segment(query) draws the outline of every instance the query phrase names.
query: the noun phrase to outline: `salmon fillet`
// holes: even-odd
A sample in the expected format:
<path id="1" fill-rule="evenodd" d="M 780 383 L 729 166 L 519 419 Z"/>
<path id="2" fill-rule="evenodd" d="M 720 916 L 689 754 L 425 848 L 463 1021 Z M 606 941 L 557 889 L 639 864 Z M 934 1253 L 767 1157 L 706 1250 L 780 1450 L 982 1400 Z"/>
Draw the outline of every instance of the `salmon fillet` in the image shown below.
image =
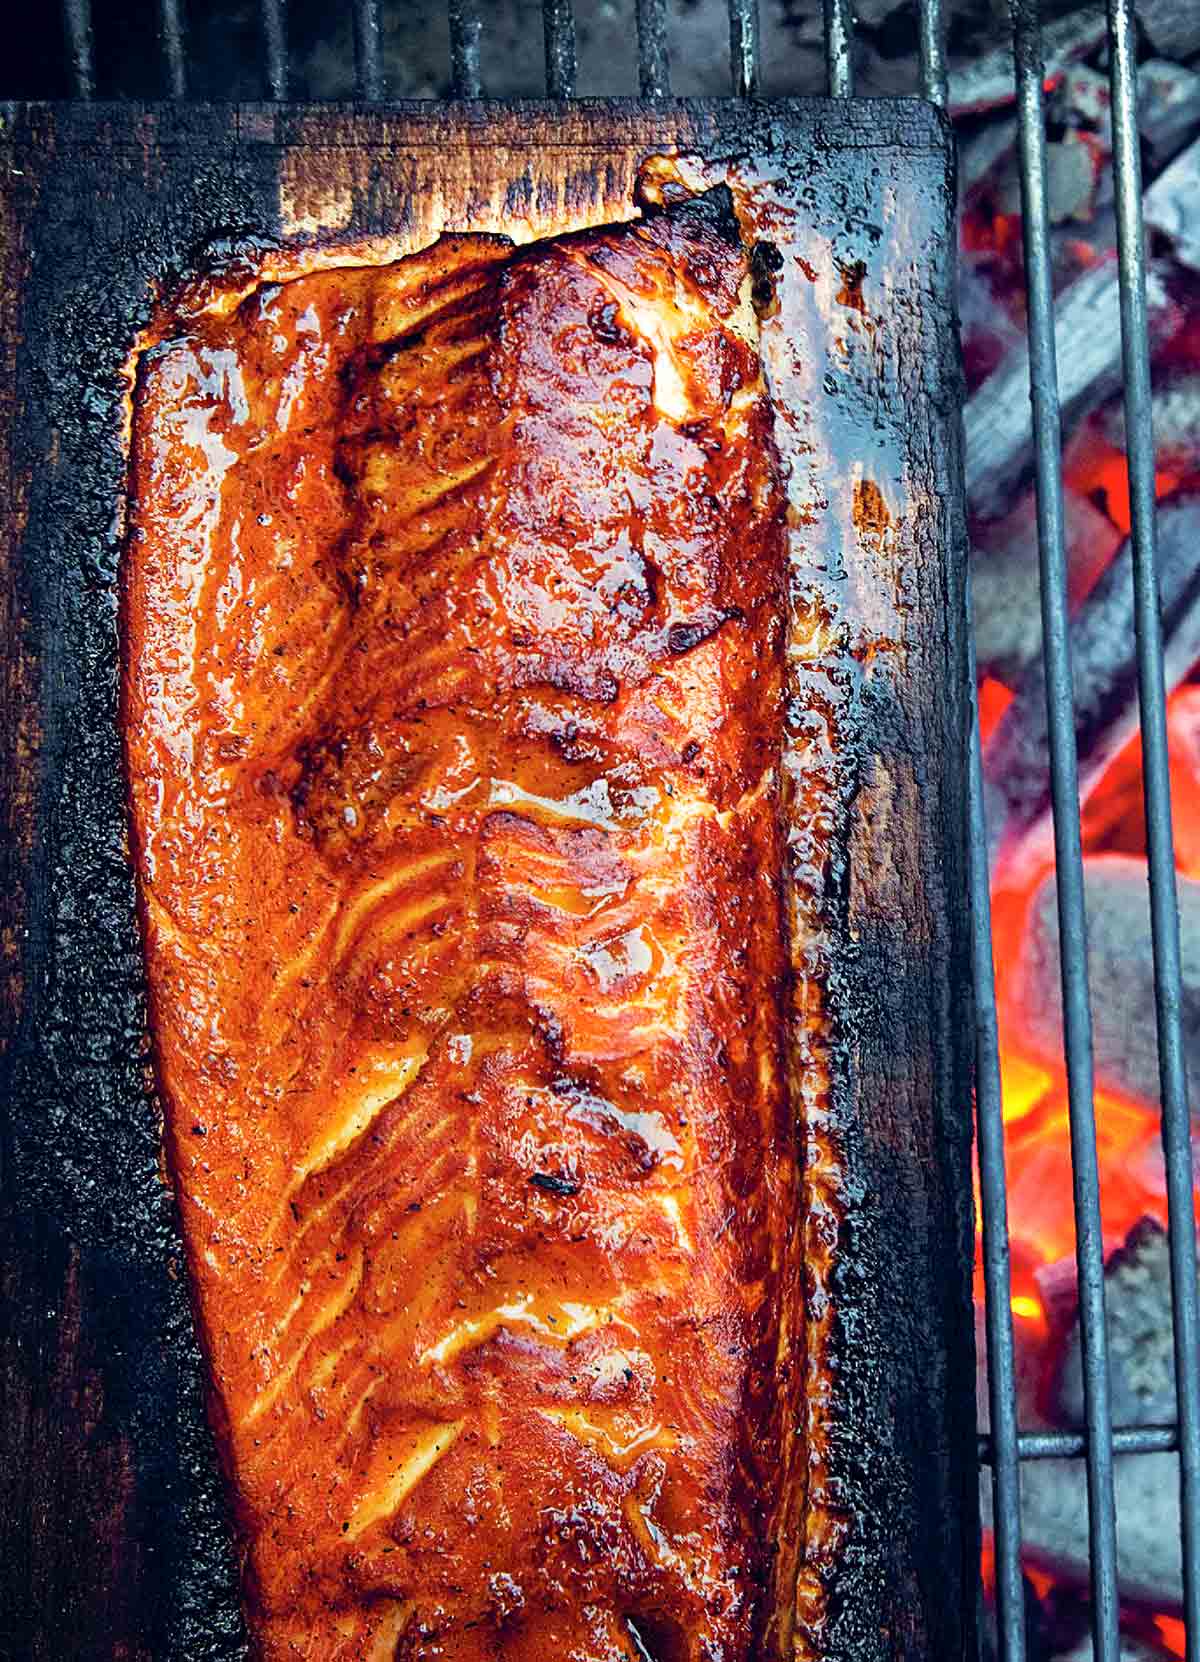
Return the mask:
<path id="1" fill-rule="evenodd" d="M 128 546 L 123 570 L 124 734 L 156 1063 L 217 1437 L 244 1546 L 246 1605 L 256 1655 L 264 1657 L 724 1661 L 782 1655 L 792 1589 L 777 1585 L 775 1528 L 798 1478 L 799 1184 L 785 1076 L 781 790 L 784 504 L 743 244 L 724 188 L 621 225 L 515 247 L 499 237 L 455 236 L 394 264 L 309 271 L 177 317 L 141 355 L 135 388 Z"/>

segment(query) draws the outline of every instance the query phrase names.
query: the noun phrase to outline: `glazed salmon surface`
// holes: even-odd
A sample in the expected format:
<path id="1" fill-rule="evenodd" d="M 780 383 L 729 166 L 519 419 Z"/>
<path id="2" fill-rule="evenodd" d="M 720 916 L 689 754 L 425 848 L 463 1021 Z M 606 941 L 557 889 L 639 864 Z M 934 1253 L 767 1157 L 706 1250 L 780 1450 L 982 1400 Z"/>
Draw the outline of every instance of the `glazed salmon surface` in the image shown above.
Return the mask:
<path id="1" fill-rule="evenodd" d="M 265 1658 L 751 1659 L 778 1655 L 772 1528 L 795 1465 L 797 1143 L 785 1086 L 781 783 L 784 503 L 742 241 L 721 188 L 630 223 L 525 245 L 461 235 L 391 264 L 310 271 L 182 316 L 140 358 L 134 405 L 130 530 L 124 573 L 124 730 L 157 1066 L 216 1431 L 246 1558 L 246 1606 L 255 1653 Z"/>

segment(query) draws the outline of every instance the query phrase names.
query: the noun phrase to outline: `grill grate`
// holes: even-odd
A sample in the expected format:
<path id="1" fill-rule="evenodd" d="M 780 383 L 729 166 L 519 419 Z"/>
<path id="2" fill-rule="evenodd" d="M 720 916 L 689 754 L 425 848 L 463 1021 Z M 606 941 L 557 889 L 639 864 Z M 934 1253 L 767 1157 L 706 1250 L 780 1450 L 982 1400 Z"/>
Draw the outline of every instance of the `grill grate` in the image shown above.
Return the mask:
<path id="1" fill-rule="evenodd" d="M 1003 1138 L 980 746 L 976 726 L 970 766 L 970 856 L 978 1032 L 977 1099 L 991 1426 L 980 1455 L 993 1466 L 998 1624 L 1004 1662 L 1025 1662 L 1024 1598 L 1020 1566 L 1020 1459 L 1064 1455 L 1086 1460 L 1089 1509 L 1092 1635 L 1096 1662 L 1120 1662 L 1113 1452 L 1181 1451 L 1184 1594 L 1188 1662 L 1200 1659 L 1200 1364 L 1190 1124 L 1180 1016 L 1181 974 L 1154 519 L 1154 468 L 1132 0 L 1107 0 L 1118 222 L 1121 314 L 1135 575 L 1138 660 L 1164 1144 L 1167 1173 L 1178 1424 L 1169 1428 L 1113 1429 L 1110 1400 L 1084 892 L 1068 621 L 1060 426 L 1046 186 L 1042 29 L 1034 0 L 1013 0 L 1021 188 L 1029 314 L 1030 388 L 1034 419 L 1037 510 L 1055 841 L 1086 1428 L 1080 1436 L 1020 1435 L 1017 1427 Z"/>
<path id="2" fill-rule="evenodd" d="M 447 0 L 452 88 L 456 97 L 472 99 L 482 96 L 481 53 L 484 35 L 481 0 Z M 635 0 L 639 93 L 646 98 L 668 97 L 672 91 L 668 46 L 667 0 Z M 546 91 L 551 98 L 572 99 L 576 88 L 576 38 L 573 0 L 543 0 Z M 376 103 L 388 97 L 382 58 L 382 9 L 380 0 L 352 0 L 357 99 Z M 728 0 L 732 95 L 754 97 L 760 77 L 758 0 Z M 835 97 L 853 97 L 853 0 L 823 0 L 828 93 Z M 287 0 L 258 0 L 262 56 L 262 87 L 267 100 L 282 101 L 288 96 Z M 91 0 L 62 0 L 67 63 L 72 95 L 89 101 L 95 94 Z M 156 0 L 166 96 L 176 100 L 188 96 L 186 41 L 182 0 Z M 922 95 L 941 105 L 946 104 L 947 88 L 941 0 L 920 0 L 919 18 Z"/>
<path id="3" fill-rule="evenodd" d="M 1135 603 L 1163 1129 L 1169 1212 L 1178 1423 L 1170 1426 L 1113 1428 L 1108 1371 L 1085 907 L 1067 604 L 1060 422 L 1046 188 L 1043 38 L 1036 0 L 1012 0 L 1037 497 L 1086 1429 L 1081 1433 L 1021 1433 L 1017 1418 L 1000 1071 L 979 721 L 975 721 L 969 757 L 970 909 L 977 1024 L 977 1108 L 991 1433 L 980 1437 L 980 1460 L 993 1470 L 997 1619 L 1002 1662 L 1025 1662 L 1026 1635 L 1020 1552 L 1020 1462 L 1066 1456 L 1086 1461 L 1091 1533 L 1092 1631 L 1096 1662 L 1120 1662 L 1113 1456 L 1179 1451 L 1188 1662 L 1200 1662 L 1200 1314 L 1193 1219 L 1193 1169 L 1181 1012 L 1181 970 L 1155 541 L 1153 440 L 1132 0 L 1107 0 Z M 448 0 L 451 81 L 457 97 L 483 95 L 481 60 L 486 39 L 479 0 Z M 665 0 L 636 0 L 638 87 L 644 98 L 672 93 Z M 543 0 L 547 95 L 571 99 L 577 86 L 575 17 L 571 0 Z M 353 23 L 358 98 L 369 103 L 386 98 L 379 0 L 353 0 Z M 732 94 L 754 97 L 760 81 L 758 0 L 728 0 Z M 823 0 L 828 92 L 833 98 L 854 96 L 852 0 Z M 73 95 L 88 100 L 95 94 L 90 0 L 63 0 L 64 38 Z M 263 89 L 273 101 L 289 93 L 286 0 L 260 0 Z M 918 27 L 923 95 L 944 106 L 948 85 L 940 0 L 920 0 Z M 166 92 L 183 99 L 189 86 L 181 0 L 157 0 Z"/>

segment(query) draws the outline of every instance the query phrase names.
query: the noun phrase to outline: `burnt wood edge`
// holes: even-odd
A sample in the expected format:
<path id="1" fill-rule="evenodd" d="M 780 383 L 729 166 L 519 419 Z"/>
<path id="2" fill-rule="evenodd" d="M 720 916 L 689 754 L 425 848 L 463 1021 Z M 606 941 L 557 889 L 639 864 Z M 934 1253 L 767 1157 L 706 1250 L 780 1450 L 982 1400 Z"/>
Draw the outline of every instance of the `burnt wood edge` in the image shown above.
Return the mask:
<path id="1" fill-rule="evenodd" d="M 648 101 L 637 99 L 589 99 L 560 103 L 543 100 L 444 102 L 401 101 L 369 107 L 346 102 L 206 105 L 171 102 L 0 102 L 0 145 L 40 145 L 50 138 L 56 148 L 144 151 L 148 142 L 160 153 L 181 146 L 192 152 L 264 144 L 356 149 L 442 147 L 448 142 L 488 147 L 512 145 L 542 151 L 614 144 L 627 148 L 677 143 L 704 145 L 737 136 L 753 149 L 798 132 L 823 149 L 885 148 L 946 156 L 952 144 L 949 120 L 937 107 L 917 98 L 834 100 L 811 98 L 756 100 L 697 98 Z"/>
<path id="2" fill-rule="evenodd" d="M 835 1425 L 830 1487 L 845 1500 L 848 1548 L 828 1586 L 828 1655 L 842 1662 L 956 1662 L 975 1657 L 979 1541 L 971 1268 L 974 1250 L 972 1169 L 973 1035 L 966 869 L 966 790 L 969 720 L 965 593 L 967 562 L 961 363 L 958 348 L 955 187 L 952 152 L 947 150 L 941 192 L 943 227 L 926 292 L 941 323 L 922 382 L 937 411 L 920 486 L 931 498 L 916 527 L 924 596 L 907 621 L 905 666 L 866 683 L 842 735 L 856 762 L 845 800 L 846 867 L 828 874 L 841 925 L 827 996 L 832 1035 L 833 1131 L 845 1164 L 845 1207 L 831 1282 L 835 1320 L 833 1358 L 843 1421 Z M 902 913 L 907 926 L 927 920 L 929 932 L 899 944 L 894 930 L 854 918 L 850 894 L 855 846 L 879 856 L 879 830 L 872 828 L 880 787 L 902 811 L 900 845 L 916 863 L 906 877 L 920 904 Z"/>

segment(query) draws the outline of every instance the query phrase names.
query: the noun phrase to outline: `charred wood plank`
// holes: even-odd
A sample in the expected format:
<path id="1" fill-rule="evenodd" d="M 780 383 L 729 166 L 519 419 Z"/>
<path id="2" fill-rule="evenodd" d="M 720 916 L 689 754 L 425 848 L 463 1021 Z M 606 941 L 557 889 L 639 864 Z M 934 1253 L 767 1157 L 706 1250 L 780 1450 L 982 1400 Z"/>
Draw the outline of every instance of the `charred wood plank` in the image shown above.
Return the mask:
<path id="1" fill-rule="evenodd" d="M 828 756 L 836 824 L 798 827 L 794 872 L 827 899 L 828 934 L 831 1046 L 807 1072 L 805 1168 L 817 1199 L 803 1222 L 810 1271 L 830 1267 L 811 1299 L 811 1324 L 828 1323 L 831 1362 L 808 1395 L 831 1431 L 811 1477 L 837 1505 L 837 1523 L 807 1545 L 813 1652 L 874 1662 L 971 1653 L 978 1521 L 972 1390 L 970 1147 L 962 826 L 965 650 L 958 624 L 965 562 L 952 305 L 953 219 L 946 138 L 934 113 L 913 101 L 759 107 L 720 99 L 651 111 L 635 106 L 385 108 L 7 107 L 0 200 L 14 237 L 0 244 L 1 275 L 0 349 L 35 396 L 0 398 L 0 435 L 11 481 L 0 548 L 24 631 L 0 642 L 15 716 L 40 747 L 33 766 L 6 756 L 0 820 L 32 821 L 4 922 L 11 924 L 3 1143 L 5 1193 L 80 1250 L 80 1328 L 92 1336 L 112 1447 L 129 1448 L 130 1498 L 91 1546 L 84 1599 L 70 1558 L 38 1534 L 32 1569 L 22 1536 L 0 1554 L 0 1600 L 32 1573 L 45 1583 L 44 1607 L 76 1612 L 75 1655 L 108 1656 L 114 1637 L 96 1587 L 129 1588 L 119 1640 L 139 1662 L 228 1662 L 241 1654 L 235 1593 L 169 1204 L 159 1181 L 157 1135 L 142 1052 L 144 1007 L 117 757 L 115 574 L 123 478 L 121 368 L 157 289 L 196 269 L 216 240 L 327 236 L 432 239 L 447 222 L 530 235 L 628 212 L 635 167 L 657 149 L 770 158 L 773 176 L 805 180 L 804 257 L 842 261 L 879 326 L 847 339 L 843 276 L 795 287 L 821 345 L 801 394 L 839 446 L 802 452 L 809 582 L 850 595 L 846 666 L 814 658 L 792 716 L 816 755 Z M 16 1321 L 31 1322 L 56 1289 L 38 1258 L 17 1261 L 9 1293 Z M 69 1494 L 88 1488 L 98 1463 L 88 1452 L 78 1476 L 50 1437 L 17 1446 Z M 39 1635 L 23 1602 L 15 1654 L 64 1656 L 59 1628 Z M 25 1515 L 23 1476 L 0 1460 L 1 1525 Z M 27 1392 L 46 1404 L 52 1383 L 35 1357 Z M 870 452 L 872 468 L 855 494 L 850 467 Z M 814 1000 L 826 968 L 809 967 Z"/>

